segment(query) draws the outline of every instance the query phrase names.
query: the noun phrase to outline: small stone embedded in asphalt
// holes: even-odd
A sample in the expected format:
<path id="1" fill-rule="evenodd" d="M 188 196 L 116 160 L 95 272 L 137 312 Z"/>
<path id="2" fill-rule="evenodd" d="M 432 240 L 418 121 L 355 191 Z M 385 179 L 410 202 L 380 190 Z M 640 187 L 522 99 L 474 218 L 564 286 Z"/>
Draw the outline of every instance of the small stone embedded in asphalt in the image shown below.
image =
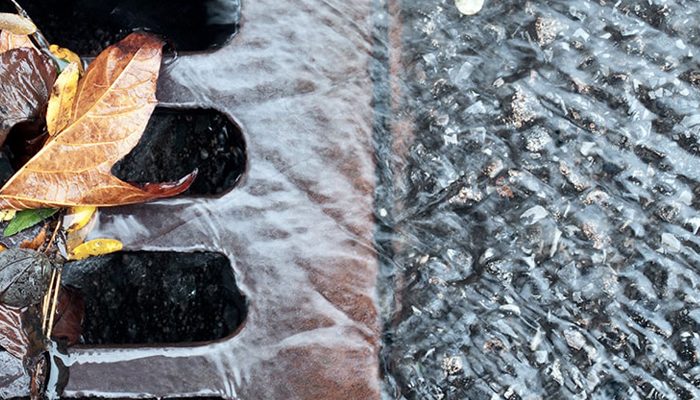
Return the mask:
<path id="1" fill-rule="evenodd" d="M 577 330 L 569 328 L 571 329 L 565 329 L 564 333 L 565 339 L 568 345 L 572 348 L 576 350 L 581 350 L 586 343 L 584 336 Z"/>
<path id="2" fill-rule="evenodd" d="M 462 14 L 467 15 L 473 15 L 479 12 L 482 8 L 484 4 L 484 0 L 455 0 L 455 4 L 458 9 Z"/>

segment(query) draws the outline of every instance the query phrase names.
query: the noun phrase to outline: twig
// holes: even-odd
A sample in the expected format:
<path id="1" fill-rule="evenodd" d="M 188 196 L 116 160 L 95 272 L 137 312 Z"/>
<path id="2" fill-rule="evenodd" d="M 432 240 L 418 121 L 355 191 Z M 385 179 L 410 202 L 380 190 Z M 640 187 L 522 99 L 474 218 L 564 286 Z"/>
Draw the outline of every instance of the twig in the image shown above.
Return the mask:
<path id="1" fill-rule="evenodd" d="M 54 287 L 53 301 L 49 309 L 50 317 L 47 332 L 45 336 L 50 340 L 53 328 L 54 320 L 56 312 L 58 296 L 60 291 L 60 285 L 62 273 L 62 268 L 59 267 L 57 275 L 56 284 Z"/>
<path id="2" fill-rule="evenodd" d="M 61 227 L 62 227 L 63 219 L 61 216 L 63 214 L 59 214 L 59 217 L 56 223 L 56 225 L 52 234 L 52 235 L 47 243 L 45 245 L 47 246 L 40 252 L 44 253 L 47 253 L 55 243 L 55 240 L 58 233 Z"/>
<path id="3" fill-rule="evenodd" d="M 51 301 L 53 297 L 54 289 L 56 285 L 57 270 L 54 268 L 51 272 L 51 276 L 47 292 L 44 296 L 42 307 L 42 332 L 46 335 L 48 329 L 49 311 L 51 307 Z"/>

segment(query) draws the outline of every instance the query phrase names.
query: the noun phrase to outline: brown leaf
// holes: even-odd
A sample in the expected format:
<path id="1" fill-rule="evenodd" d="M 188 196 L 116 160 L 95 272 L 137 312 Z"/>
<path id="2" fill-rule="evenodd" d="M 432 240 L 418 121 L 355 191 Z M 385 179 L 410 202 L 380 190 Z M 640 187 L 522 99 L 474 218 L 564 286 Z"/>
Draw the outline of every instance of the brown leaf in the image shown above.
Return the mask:
<path id="1" fill-rule="evenodd" d="M 31 121 L 43 123 L 43 116 L 56 75 L 55 68 L 48 59 L 37 50 L 28 48 L 16 48 L 0 54 L 0 112 L 0 146 L 4 143 L 10 130 L 19 123 Z"/>
<path id="2" fill-rule="evenodd" d="M 0 191 L 0 208 L 22 209 L 48 207 L 63 207 L 80 205 L 101 206 L 112 206 L 137 203 L 178 194 L 186 190 L 194 179 L 194 173 L 175 183 L 137 186 L 120 180 L 111 174 L 111 167 L 134 148 L 141 137 L 156 103 L 155 93 L 162 55 L 163 41 L 153 36 L 141 33 L 133 33 L 116 45 L 109 47 L 95 59 L 80 82 L 68 127 L 48 141 L 46 145 L 12 177 Z"/>
<path id="3" fill-rule="evenodd" d="M 65 342 L 69 346 L 75 345 L 79 342 L 82 332 L 82 326 L 85 310 L 85 304 L 84 299 L 81 293 L 75 289 L 62 286 L 59 293 L 58 298 L 54 326 L 52 332 L 52 339 Z"/>
<path id="4" fill-rule="evenodd" d="M 0 53 L 3 53 L 9 50 L 17 48 L 35 48 L 34 44 L 27 35 L 17 35 L 5 30 L 0 31 Z"/>
<path id="5" fill-rule="evenodd" d="M 25 308 L 25 309 L 14 307 L 4 304 L 0 304 L 0 346 L 15 357 L 24 360 L 31 358 L 41 353 L 44 348 L 44 338 L 39 325 L 38 314 L 36 307 Z"/>
<path id="6" fill-rule="evenodd" d="M 22 309 L 8 306 L 4 304 L 0 304 L 0 346 L 15 357 L 21 359 L 25 356 L 29 341 L 22 329 Z"/>
<path id="7" fill-rule="evenodd" d="M 26 240 L 20 243 L 20 248 L 25 249 L 37 250 L 43 245 L 47 238 L 47 230 L 45 225 L 38 234 L 34 238 L 30 240 Z"/>

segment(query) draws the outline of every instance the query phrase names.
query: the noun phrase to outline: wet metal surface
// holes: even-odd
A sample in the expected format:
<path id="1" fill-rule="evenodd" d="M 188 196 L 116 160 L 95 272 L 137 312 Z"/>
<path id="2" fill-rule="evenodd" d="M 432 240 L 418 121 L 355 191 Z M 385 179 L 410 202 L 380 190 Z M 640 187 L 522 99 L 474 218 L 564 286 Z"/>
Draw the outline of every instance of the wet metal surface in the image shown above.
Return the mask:
<path id="1" fill-rule="evenodd" d="M 103 211 L 92 237 L 118 237 L 128 250 L 163 251 L 210 251 L 225 254 L 235 270 L 237 284 L 248 300 L 247 319 L 233 336 L 209 344 L 126 348 L 113 346 L 72 348 L 62 361 L 71 369 L 65 397 L 101 396 L 110 397 L 217 396 L 224 398 L 366 399 L 379 398 L 379 325 L 375 291 L 377 264 L 373 243 L 373 216 L 374 168 L 369 44 L 372 8 L 368 1 L 353 2 L 304 0 L 280 2 L 264 0 L 244 3 L 241 31 L 229 45 L 210 54 L 181 56 L 163 71 L 158 96 L 160 101 L 216 109 L 237 120 L 246 138 L 248 170 L 232 191 L 219 197 L 180 198 L 141 206 Z"/>
<path id="2" fill-rule="evenodd" d="M 70 396 L 98 393 L 109 395 L 220 395 L 227 398 L 315 398 L 331 395 L 335 398 L 377 398 L 379 390 L 378 357 L 378 316 L 374 306 L 376 261 L 372 244 L 372 201 L 374 165 L 372 160 L 369 55 L 365 50 L 371 8 L 364 1 L 351 4 L 310 1 L 281 2 L 267 1 L 244 3 L 241 31 L 229 46 L 208 55 L 181 57 L 164 72 L 158 99 L 164 102 L 192 103 L 224 111 L 239 120 L 247 140 L 248 170 L 239 186 L 221 198 L 180 199 L 105 213 L 94 235 L 108 234 L 119 237 L 129 249 L 190 251 L 197 249 L 221 252 L 229 257 L 237 273 L 238 285 L 249 300 L 248 317 L 240 332 L 233 338 L 197 348 L 73 350 L 70 355 L 71 379 L 66 393 Z M 334 57 L 317 55 L 333 51 Z"/>

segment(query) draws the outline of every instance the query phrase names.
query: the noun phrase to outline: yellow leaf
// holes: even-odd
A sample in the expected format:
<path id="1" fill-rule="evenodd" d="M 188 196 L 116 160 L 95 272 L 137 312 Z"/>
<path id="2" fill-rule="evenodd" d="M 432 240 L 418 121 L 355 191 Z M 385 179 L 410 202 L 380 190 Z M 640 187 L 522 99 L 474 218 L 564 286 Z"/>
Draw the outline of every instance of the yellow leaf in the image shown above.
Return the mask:
<path id="1" fill-rule="evenodd" d="M 8 221 L 12 220 L 15 216 L 17 211 L 12 209 L 3 209 L 5 210 L 0 210 L 0 221 Z"/>
<path id="2" fill-rule="evenodd" d="M 81 229 L 87 225 L 90 221 L 98 208 L 91 206 L 77 206 L 69 208 L 64 219 L 64 226 L 68 226 L 68 231 L 73 232 Z"/>
<path id="3" fill-rule="evenodd" d="M 6 30 L 12 33 L 19 35 L 30 35 L 36 32 L 36 26 L 28 19 L 16 14 L 6 13 L 0 13 L 0 30 Z"/>
<path id="4" fill-rule="evenodd" d="M 81 260 L 92 256 L 96 256 L 113 253 L 122 250 L 123 246 L 120 241 L 113 239 L 94 239 L 77 246 L 72 252 L 70 256 L 70 260 Z"/>
<path id="5" fill-rule="evenodd" d="M 49 46 L 49 49 L 54 56 L 65 61 L 69 63 L 73 63 L 77 64 L 81 75 L 84 71 L 82 62 L 79 56 L 70 50 L 66 48 L 59 47 L 58 45 L 53 44 Z"/>
<path id="6" fill-rule="evenodd" d="M 78 88 L 78 82 L 80 75 L 79 64 L 71 62 L 61 73 L 56 80 L 53 87 L 46 114 L 47 126 L 48 133 L 52 136 L 61 131 L 68 125 L 72 117 L 71 112 Z"/>
<path id="7" fill-rule="evenodd" d="M 6 248 L 8 247 L 3 246 L 5 245 L 0 244 L 0 252 L 2 252 L 8 249 Z"/>

